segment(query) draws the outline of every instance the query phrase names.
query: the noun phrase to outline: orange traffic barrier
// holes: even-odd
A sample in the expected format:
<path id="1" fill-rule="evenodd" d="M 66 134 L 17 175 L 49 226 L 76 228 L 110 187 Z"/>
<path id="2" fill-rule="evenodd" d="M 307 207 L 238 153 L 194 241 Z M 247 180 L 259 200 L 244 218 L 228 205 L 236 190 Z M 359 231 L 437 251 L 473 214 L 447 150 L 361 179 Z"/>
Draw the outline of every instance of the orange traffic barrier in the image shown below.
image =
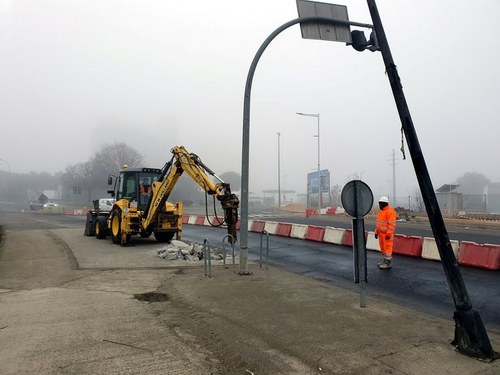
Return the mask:
<path id="1" fill-rule="evenodd" d="M 265 221 L 260 221 L 254 220 L 251 227 L 250 231 L 252 232 L 256 232 L 261 233 L 263 230 L 264 232 L 265 225 Z"/>
<path id="2" fill-rule="evenodd" d="M 323 240 L 325 232 L 325 227 L 313 226 L 308 226 L 306 234 L 306 239 L 319 242 L 323 242 Z"/>
<path id="3" fill-rule="evenodd" d="M 422 253 L 422 247 L 423 241 L 422 237 L 414 236 L 409 236 L 397 234 L 394 236 L 393 249 L 393 253 L 417 257 L 421 257 Z"/>
<path id="4" fill-rule="evenodd" d="M 460 241 L 458 262 L 460 265 L 473 266 L 490 270 L 500 270 L 500 245 L 488 244 L 480 244 L 468 241 Z"/>
<path id="5" fill-rule="evenodd" d="M 290 223 L 278 223 L 277 229 L 275 234 L 279 236 L 290 237 L 292 229 L 292 224 Z"/>

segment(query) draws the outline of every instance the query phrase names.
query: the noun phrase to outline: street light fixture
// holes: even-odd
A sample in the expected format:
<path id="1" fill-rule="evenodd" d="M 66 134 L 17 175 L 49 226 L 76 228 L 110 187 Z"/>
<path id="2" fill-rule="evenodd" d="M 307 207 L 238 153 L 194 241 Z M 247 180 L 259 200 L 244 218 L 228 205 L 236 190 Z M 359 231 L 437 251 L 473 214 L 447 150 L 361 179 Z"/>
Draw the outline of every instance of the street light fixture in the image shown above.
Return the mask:
<path id="1" fill-rule="evenodd" d="M 318 214 L 322 213 L 321 212 L 321 185 L 320 164 L 320 115 L 319 113 L 315 114 L 310 114 L 298 112 L 296 114 L 298 115 L 317 118 L 317 128 L 318 126 L 317 135 L 313 136 L 318 138 L 318 163 L 317 167 L 318 179 Z"/>

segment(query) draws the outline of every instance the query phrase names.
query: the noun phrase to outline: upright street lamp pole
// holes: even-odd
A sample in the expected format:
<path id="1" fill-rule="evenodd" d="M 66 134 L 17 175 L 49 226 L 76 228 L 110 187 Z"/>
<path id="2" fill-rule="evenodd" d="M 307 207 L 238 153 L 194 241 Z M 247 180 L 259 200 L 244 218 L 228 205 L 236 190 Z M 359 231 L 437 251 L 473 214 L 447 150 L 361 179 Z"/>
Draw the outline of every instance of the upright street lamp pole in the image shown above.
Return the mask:
<path id="1" fill-rule="evenodd" d="M 11 169 L 10 164 L 7 160 L 3 159 L 0 159 L 0 161 L 2 161 L 6 163 L 8 167 L 9 177 L 7 188 L 7 199 L 9 202 L 10 198 L 11 182 Z"/>
<path id="2" fill-rule="evenodd" d="M 281 186 L 280 179 L 281 181 L 280 166 L 280 132 L 277 132 L 278 140 L 278 147 L 277 149 L 278 153 L 277 157 L 278 159 L 278 166 L 277 164 L 278 170 L 278 210 L 281 210 Z"/>
<path id="3" fill-rule="evenodd" d="M 320 115 L 319 113 L 315 114 L 311 114 L 301 113 L 297 112 L 298 115 L 317 118 L 317 128 L 318 126 L 317 135 L 314 136 L 317 137 L 318 141 L 318 154 L 317 158 L 318 162 L 317 166 L 318 180 L 318 214 L 320 214 L 321 210 L 321 186 L 320 165 Z"/>

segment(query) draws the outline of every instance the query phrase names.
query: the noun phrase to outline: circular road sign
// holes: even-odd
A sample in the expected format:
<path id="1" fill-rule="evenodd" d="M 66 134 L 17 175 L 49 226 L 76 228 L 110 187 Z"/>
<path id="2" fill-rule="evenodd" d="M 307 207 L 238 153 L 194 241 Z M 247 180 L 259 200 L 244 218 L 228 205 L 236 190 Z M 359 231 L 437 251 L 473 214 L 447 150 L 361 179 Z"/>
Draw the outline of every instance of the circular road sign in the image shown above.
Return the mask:
<path id="1" fill-rule="evenodd" d="M 354 180 L 347 183 L 342 190 L 341 195 L 341 200 L 344 208 L 349 215 L 355 217 L 363 217 L 370 211 L 373 206 L 373 195 L 371 190 L 367 184 L 360 180 Z"/>

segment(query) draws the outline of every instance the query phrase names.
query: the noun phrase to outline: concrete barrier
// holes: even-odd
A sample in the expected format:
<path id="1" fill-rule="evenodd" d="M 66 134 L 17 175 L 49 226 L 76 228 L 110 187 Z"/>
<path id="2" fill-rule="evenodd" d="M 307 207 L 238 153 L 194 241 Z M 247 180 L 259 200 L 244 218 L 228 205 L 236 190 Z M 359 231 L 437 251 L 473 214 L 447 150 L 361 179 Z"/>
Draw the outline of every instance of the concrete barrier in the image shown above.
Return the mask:
<path id="1" fill-rule="evenodd" d="M 468 241 L 461 241 L 460 243 L 458 263 L 461 265 L 472 266 L 490 270 L 500 270 L 500 245 L 488 244 L 480 244 Z"/>
<path id="2" fill-rule="evenodd" d="M 312 241 L 323 242 L 323 240 L 325 232 L 325 227 L 315 226 L 308 226 L 307 229 L 305 238 Z"/>
<path id="3" fill-rule="evenodd" d="M 373 232 L 368 232 L 366 245 L 366 249 L 368 250 L 379 251 L 380 253 L 380 248 L 378 239 L 375 238 L 375 233 Z"/>
<path id="4" fill-rule="evenodd" d="M 326 242 L 341 245 L 343 244 L 343 240 L 345 229 L 330 227 L 326 226 L 323 241 Z"/>
<path id="5" fill-rule="evenodd" d="M 440 261 L 441 260 L 435 239 L 431 237 L 423 237 L 422 255 L 421 256 L 423 259 L 436 260 Z M 458 259 L 459 241 L 455 240 L 450 240 L 451 245 L 456 258 Z"/>
<path id="6" fill-rule="evenodd" d="M 308 225 L 299 224 L 292 224 L 291 237 L 301 239 L 305 239 L 307 232 Z"/>
<path id="7" fill-rule="evenodd" d="M 279 236 L 290 237 L 292 228 L 292 224 L 288 223 L 278 223 L 276 234 L 277 235 Z"/>
<path id="8" fill-rule="evenodd" d="M 270 235 L 275 235 L 277 231 L 278 223 L 273 221 L 266 221 L 265 223 L 264 230 Z"/>
<path id="9" fill-rule="evenodd" d="M 398 254 L 405 255 L 415 257 L 421 257 L 422 253 L 422 244 L 423 242 L 422 237 L 412 236 L 407 236 L 398 234 L 394 236 L 393 249 L 393 253 Z"/>
<path id="10" fill-rule="evenodd" d="M 188 224 L 194 225 L 196 224 L 197 216 L 191 215 L 189 217 Z"/>

